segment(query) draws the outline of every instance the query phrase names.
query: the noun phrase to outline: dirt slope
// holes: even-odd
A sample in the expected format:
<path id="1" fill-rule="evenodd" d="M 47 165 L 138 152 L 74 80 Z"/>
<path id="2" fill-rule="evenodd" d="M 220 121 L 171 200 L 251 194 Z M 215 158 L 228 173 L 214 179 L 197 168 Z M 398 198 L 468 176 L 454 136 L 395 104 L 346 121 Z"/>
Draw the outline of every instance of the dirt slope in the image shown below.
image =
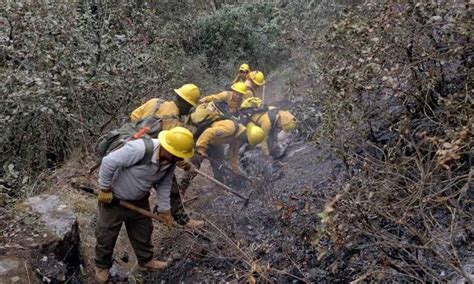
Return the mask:
<path id="1" fill-rule="evenodd" d="M 318 271 L 312 269 L 315 251 L 309 244 L 319 220 L 316 215 L 324 202 L 322 198 L 326 182 L 338 176 L 340 166 L 312 144 L 295 143 L 288 149 L 287 154 L 278 164 L 278 168 L 271 165 L 267 159 L 255 151 L 245 157 L 255 166 L 246 168 L 261 176 L 254 187 L 249 185 L 241 190 L 245 195 L 251 194 L 251 200 L 247 208 L 242 208 L 243 203 L 233 196 L 224 193 L 198 176 L 185 196 L 187 209 L 193 217 L 205 219 L 208 223 L 203 229 L 195 232 L 181 228 L 169 229 L 155 222 L 154 239 L 156 257 L 170 261 L 170 266 L 165 272 L 141 274 L 136 271 L 136 260 L 124 230 L 119 238 L 114 255 L 118 275 L 115 280 L 126 278 L 151 282 L 159 280 L 192 282 L 201 281 L 241 281 L 255 279 L 283 282 L 293 279 L 312 279 Z M 83 278 L 86 282 L 93 274 L 93 265 L 95 238 L 94 236 L 96 203 L 95 198 L 76 189 L 78 183 L 94 183 L 95 176 L 88 179 L 85 175 L 88 167 L 94 163 L 91 159 L 78 159 L 70 161 L 55 173 L 51 182 L 50 191 L 58 194 L 76 209 L 81 235 L 81 253 L 85 274 Z M 205 163 L 204 170 L 210 172 L 209 168 Z M 268 182 L 272 178 L 279 178 L 272 182 Z"/>

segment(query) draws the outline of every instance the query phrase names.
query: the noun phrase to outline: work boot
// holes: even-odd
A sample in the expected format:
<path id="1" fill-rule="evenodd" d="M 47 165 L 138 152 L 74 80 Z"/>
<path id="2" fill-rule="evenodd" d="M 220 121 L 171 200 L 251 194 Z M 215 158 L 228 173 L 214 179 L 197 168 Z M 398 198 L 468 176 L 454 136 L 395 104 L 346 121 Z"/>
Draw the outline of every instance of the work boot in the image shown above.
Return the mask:
<path id="1" fill-rule="evenodd" d="M 204 221 L 200 220 L 197 220 L 191 219 L 183 226 L 190 229 L 193 229 L 201 227 L 204 225 Z"/>
<path id="2" fill-rule="evenodd" d="M 95 276 L 96 280 L 100 283 L 106 283 L 108 279 L 109 273 L 109 269 L 107 268 L 102 268 L 96 267 L 95 270 Z"/>
<path id="3" fill-rule="evenodd" d="M 139 266 L 139 270 L 141 271 L 154 270 L 164 270 L 167 266 L 168 265 L 167 262 L 160 261 L 156 260 L 152 260 L 142 266 Z"/>

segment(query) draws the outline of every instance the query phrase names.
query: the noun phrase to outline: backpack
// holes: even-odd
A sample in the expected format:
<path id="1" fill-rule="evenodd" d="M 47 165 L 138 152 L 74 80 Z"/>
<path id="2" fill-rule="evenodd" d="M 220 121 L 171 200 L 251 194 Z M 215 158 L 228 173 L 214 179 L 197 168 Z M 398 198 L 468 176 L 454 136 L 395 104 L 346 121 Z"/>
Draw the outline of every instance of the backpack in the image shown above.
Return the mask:
<path id="1" fill-rule="evenodd" d="M 117 129 L 112 130 L 104 135 L 100 137 L 96 145 L 96 152 L 100 159 L 99 166 L 103 157 L 116 150 L 120 148 L 127 142 L 136 139 L 142 139 L 145 144 L 145 154 L 143 158 L 137 163 L 135 165 L 151 163 L 151 158 L 153 155 L 154 149 L 152 140 L 150 135 L 144 133 L 143 128 L 139 128 L 138 124 L 134 123 L 126 123 L 121 127 Z"/>
<path id="2" fill-rule="evenodd" d="M 198 139 L 201 134 L 213 123 L 220 120 L 234 119 L 228 115 L 227 108 L 227 104 L 224 102 L 211 102 L 209 103 L 205 103 L 197 106 L 193 113 L 190 116 L 191 122 L 197 129 L 194 134 L 195 139 Z"/>
<path id="3" fill-rule="evenodd" d="M 260 107 L 254 107 L 242 109 L 240 111 L 238 121 L 239 119 L 239 122 L 245 125 L 251 122 L 251 117 L 256 114 L 262 114 L 269 111 L 269 107 L 266 105 L 264 105 Z"/>
<path id="4" fill-rule="evenodd" d="M 148 127 L 147 135 L 154 137 L 162 130 L 162 127 L 161 122 L 163 118 L 167 118 L 166 116 L 162 117 L 159 117 L 155 115 L 156 111 L 158 110 L 161 105 L 165 101 L 161 99 L 157 99 L 157 101 L 150 114 L 146 117 L 142 119 L 135 122 L 137 127 L 139 128 L 143 128 Z"/>
<path id="5" fill-rule="evenodd" d="M 163 101 L 159 98 L 150 115 L 141 120 L 134 122 L 126 123 L 119 128 L 110 131 L 99 138 L 94 150 L 99 157 L 99 161 L 94 166 L 90 168 L 89 173 L 90 174 L 96 170 L 101 164 L 103 157 L 120 148 L 128 141 L 136 139 L 143 139 L 145 146 L 145 155 L 136 165 L 146 164 L 151 163 L 151 159 L 153 155 L 153 143 L 151 139 L 152 136 L 156 136 L 161 130 L 161 118 L 156 117 L 155 114 Z"/>
<path id="6" fill-rule="evenodd" d="M 134 165 L 150 164 L 154 152 L 154 148 L 152 140 L 150 136 L 146 134 L 138 135 L 136 134 L 141 134 L 141 131 L 137 131 L 136 125 L 131 123 L 127 123 L 120 128 L 113 130 L 106 134 L 100 137 L 95 147 L 96 153 L 99 157 L 99 161 L 93 166 L 89 170 L 89 174 L 92 174 L 96 169 L 100 167 L 103 158 L 110 153 L 120 148 L 127 142 L 134 139 L 143 139 L 145 146 L 145 154 L 143 158 L 138 162 Z M 134 131 L 132 134 L 132 128 Z"/>

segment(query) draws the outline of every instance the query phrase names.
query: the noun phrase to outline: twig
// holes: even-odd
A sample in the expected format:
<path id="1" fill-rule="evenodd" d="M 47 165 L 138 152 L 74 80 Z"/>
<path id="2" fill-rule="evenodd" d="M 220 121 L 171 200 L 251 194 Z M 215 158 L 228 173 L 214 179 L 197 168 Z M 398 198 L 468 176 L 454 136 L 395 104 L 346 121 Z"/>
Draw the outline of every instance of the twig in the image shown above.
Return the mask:
<path id="1" fill-rule="evenodd" d="M 196 196 L 194 197 L 193 197 L 183 201 L 183 204 L 192 202 L 193 201 L 198 199 L 199 197 L 200 196 Z"/>
<path id="2" fill-rule="evenodd" d="M 30 284 L 31 284 L 31 279 L 30 281 L 29 273 L 26 261 L 24 261 L 24 264 L 27 276 L 28 282 Z"/>

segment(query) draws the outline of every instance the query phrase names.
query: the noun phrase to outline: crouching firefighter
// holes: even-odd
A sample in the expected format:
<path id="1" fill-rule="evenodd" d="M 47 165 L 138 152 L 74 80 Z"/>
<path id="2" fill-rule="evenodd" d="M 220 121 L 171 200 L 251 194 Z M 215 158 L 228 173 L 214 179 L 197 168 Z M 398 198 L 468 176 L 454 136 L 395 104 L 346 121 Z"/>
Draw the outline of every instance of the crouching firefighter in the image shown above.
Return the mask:
<path id="1" fill-rule="evenodd" d="M 166 101 L 156 98 L 148 100 L 147 102 L 137 108 L 131 113 L 130 118 L 132 122 L 136 122 L 141 124 L 141 126 L 150 128 L 149 133 L 151 135 L 157 134 L 160 130 L 168 130 L 177 126 L 183 126 L 179 117 L 188 115 L 192 108 L 197 106 L 200 96 L 200 90 L 195 84 L 185 84 L 178 89 L 174 89 L 176 95 L 173 101 Z"/>
<path id="2" fill-rule="evenodd" d="M 152 136 L 156 136 L 161 130 L 169 130 L 174 127 L 179 126 L 184 126 L 182 116 L 188 116 L 191 109 L 197 106 L 200 96 L 200 90 L 195 84 L 184 84 L 179 88 L 173 90 L 176 94 L 173 101 L 166 101 L 156 98 L 150 100 L 134 110 L 130 116 L 132 123 L 137 124 L 137 128 L 140 129 L 147 127 L 146 133 Z M 204 221 L 190 219 L 185 211 L 179 195 L 180 190 L 175 175 L 172 182 L 171 201 L 173 203 L 172 210 L 173 217 L 178 224 L 193 228 L 203 225 Z M 180 160 L 176 165 L 186 171 L 190 170 L 190 164 Z"/>
<path id="3" fill-rule="evenodd" d="M 237 74 L 232 83 L 242 82 L 246 83 L 245 82 L 247 79 L 248 74 L 251 72 L 250 67 L 247 63 L 244 63 L 240 65 L 238 74 Z"/>
<path id="4" fill-rule="evenodd" d="M 245 84 L 247 88 L 245 99 L 247 99 L 253 97 L 257 97 L 263 100 L 265 99 L 264 96 L 263 87 L 265 84 L 265 78 L 264 74 L 260 71 L 253 71 L 248 74 L 248 75 L 246 79 Z"/>
<path id="5" fill-rule="evenodd" d="M 216 94 L 203 97 L 199 101 L 200 103 L 219 102 L 224 102 L 228 105 L 227 109 L 228 113 L 233 115 L 238 113 L 241 104 L 247 95 L 247 87 L 244 82 L 236 82 L 231 86 L 231 90 L 226 91 Z"/>
<path id="6" fill-rule="evenodd" d="M 289 111 L 280 109 L 276 107 L 264 105 L 261 99 L 255 97 L 244 100 L 240 108 L 240 119 L 241 123 L 253 123 L 262 128 L 265 134 L 265 137 L 261 144 L 261 148 L 264 154 L 277 158 L 276 155 L 278 144 L 278 134 L 280 131 L 289 132 L 296 128 L 296 118 Z"/>
<path id="7" fill-rule="evenodd" d="M 191 116 L 192 123 L 197 126 L 197 130 L 195 134 L 196 139 L 196 154 L 190 161 L 199 169 L 203 160 L 208 159 L 213 170 L 214 177 L 223 183 L 225 174 L 221 164 L 225 162 L 224 145 L 229 145 L 228 152 L 228 156 L 231 166 L 232 171 L 235 175 L 239 175 L 239 150 L 240 146 L 246 143 L 253 147 L 262 142 L 264 138 L 264 133 L 261 128 L 252 123 L 245 126 L 223 114 L 226 111 L 213 102 L 200 105 Z M 180 188 L 185 189 L 188 187 L 190 182 L 196 174 L 191 172 L 186 172 L 183 178 Z"/>
<path id="8" fill-rule="evenodd" d="M 138 260 L 139 270 L 160 270 L 167 268 L 167 263 L 153 259 L 153 247 L 151 241 L 153 226 L 151 219 L 136 212 L 121 207 L 116 200 L 123 200 L 146 210 L 150 210 L 149 199 L 151 187 L 156 190 L 157 200 L 153 210 L 155 214 L 161 215 L 162 219 L 169 225 L 172 221 L 170 210 L 170 192 L 176 164 L 179 160 L 191 158 L 194 154 L 194 141 L 193 134 L 188 130 L 182 127 L 176 127 L 159 133 L 158 139 L 137 139 L 126 142 L 123 146 L 104 157 L 99 170 L 99 181 L 100 191 L 98 197 L 98 216 L 96 228 L 96 237 L 97 241 L 95 251 L 96 279 L 101 282 L 107 282 L 109 270 L 112 265 L 112 258 L 115 244 L 123 223 L 125 223 L 127 234 Z"/>

